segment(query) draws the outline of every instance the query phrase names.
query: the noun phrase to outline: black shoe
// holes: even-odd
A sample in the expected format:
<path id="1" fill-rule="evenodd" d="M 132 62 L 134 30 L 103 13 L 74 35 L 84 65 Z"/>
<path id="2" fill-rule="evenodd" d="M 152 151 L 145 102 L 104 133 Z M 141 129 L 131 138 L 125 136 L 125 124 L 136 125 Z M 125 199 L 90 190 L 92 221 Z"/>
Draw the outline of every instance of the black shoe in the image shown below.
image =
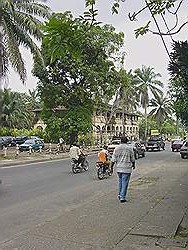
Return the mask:
<path id="1" fill-rule="evenodd" d="M 124 200 L 120 200 L 120 203 L 124 203 L 128 201 L 125 199 Z"/>

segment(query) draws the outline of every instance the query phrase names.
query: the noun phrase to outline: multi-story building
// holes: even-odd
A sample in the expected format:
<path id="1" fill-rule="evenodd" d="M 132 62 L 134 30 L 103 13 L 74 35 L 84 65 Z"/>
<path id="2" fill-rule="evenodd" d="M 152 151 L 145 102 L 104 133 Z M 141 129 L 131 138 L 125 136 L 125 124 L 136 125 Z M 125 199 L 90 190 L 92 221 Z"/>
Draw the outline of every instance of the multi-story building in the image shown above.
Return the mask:
<path id="1" fill-rule="evenodd" d="M 118 109 L 112 114 L 110 111 L 102 113 L 97 111 L 94 115 L 93 118 L 93 136 L 97 142 L 107 142 L 113 138 L 111 137 L 118 136 L 127 136 L 131 139 L 134 139 L 139 138 L 139 126 L 138 128 L 139 115 L 137 114 L 129 113 L 122 110 L 124 109 Z"/>
<path id="2" fill-rule="evenodd" d="M 107 143 L 115 136 L 121 136 L 125 135 L 129 137 L 130 139 L 134 139 L 139 138 L 139 126 L 138 128 L 139 115 L 137 114 L 130 113 L 126 112 L 119 108 L 115 111 L 111 111 L 103 112 L 96 111 L 93 116 L 93 130 L 92 132 L 95 143 Z M 40 118 L 39 119 L 38 122 L 34 125 L 34 129 L 35 128 L 45 129 L 46 125 Z M 41 112 L 41 109 L 38 109 L 34 111 L 38 117 L 40 117 L 38 114 Z M 61 108 L 57 108 L 56 111 L 61 112 L 65 110 Z"/>

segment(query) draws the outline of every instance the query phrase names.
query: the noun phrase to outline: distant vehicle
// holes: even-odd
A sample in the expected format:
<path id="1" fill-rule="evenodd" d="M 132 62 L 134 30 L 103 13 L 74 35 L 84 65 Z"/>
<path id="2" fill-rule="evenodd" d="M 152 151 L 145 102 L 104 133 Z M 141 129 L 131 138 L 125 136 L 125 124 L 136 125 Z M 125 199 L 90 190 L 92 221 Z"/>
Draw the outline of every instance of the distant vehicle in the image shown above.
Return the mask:
<path id="1" fill-rule="evenodd" d="M 146 151 L 146 142 L 141 140 L 141 141 L 138 142 L 141 144 L 142 149 Z"/>
<path id="2" fill-rule="evenodd" d="M 29 139 L 27 140 L 23 143 L 24 144 L 19 145 L 19 149 L 21 152 L 24 151 L 29 151 L 30 149 L 30 147 L 33 151 L 38 150 L 41 148 L 44 148 L 44 142 L 41 140 L 33 139 Z"/>
<path id="3" fill-rule="evenodd" d="M 180 139 L 176 140 L 172 140 L 171 145 L 171 149 L 173 152 L 176 151 L 180 151 L 181 148 L 183 144 L 183 141 Z"/>
<path id="4" fill-rule="evenodd" d="M 13 140 L 14 138 L 11 136 L 4 136 L 0 137 L 0 149 L 4 149 L 2 148 L 5 147 L 12 146 Z"/>
<path id="5" fill-rule="evenodd" d="M 137 159 L 141 157 L 145 157 L 145 146 L 144 148 L 140 142 L 134 142 L 130 144 L 134 145 L 133 146 L 134 153 L 135 159 Z"/>
<path id="6" fill-rule="evenodd" d="M 180 149 L 180 154 L 182 159 L 188 158 L 188 140 L 186 141 L 185 141 L 183 145 Z"/>
<path id="7" fill-rule="evenodd" d="M 14 145 L 18 144 L 19 145 L 24 143 L 28 138 L 28 136 L 19 136 L 15 137 L 15 139 L 13 141 Z"/>
<path id="8" fill-rule="evenodd" d="M 37 136 L 32 136 L 28 137 L 31 139 L 35 139 L 40 140 L 44 142 L 44 139 L 41 138 Z"/>
<path id="9" fill-rule="evenodd" d="M 165 143 L 161 137 L 151 137 L 151 139 L 150 137 L 146 143 L 146 151 L 152 150 L 151 151 L 157 150 L 160 151 L 161 149 L 165 150 Z"/>
<path id="10" fill-rule="evenodd" d="M 112 155 L 114 151 L 114 150 L 121 142 L 121 140 L 119 139 L 115 139 L 117 140 L 112 140 L 111 144 L 109 144 L 107 149 L 109 154 Z"/>

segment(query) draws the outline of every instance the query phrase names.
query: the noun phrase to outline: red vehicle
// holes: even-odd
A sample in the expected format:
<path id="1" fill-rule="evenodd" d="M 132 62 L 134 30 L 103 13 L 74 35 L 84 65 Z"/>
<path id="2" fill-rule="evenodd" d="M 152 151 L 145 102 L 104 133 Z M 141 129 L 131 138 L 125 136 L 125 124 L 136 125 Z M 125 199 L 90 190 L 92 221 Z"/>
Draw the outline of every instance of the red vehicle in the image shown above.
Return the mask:
<path id="1" fill-rule="evenodd" d="M 177 140 L 173 140 L 171 144 L 171 149 L 173 152 L 176 151 L 180 151 L 180 150 L 183 145 L 183 141 L 179 139 Z"/>

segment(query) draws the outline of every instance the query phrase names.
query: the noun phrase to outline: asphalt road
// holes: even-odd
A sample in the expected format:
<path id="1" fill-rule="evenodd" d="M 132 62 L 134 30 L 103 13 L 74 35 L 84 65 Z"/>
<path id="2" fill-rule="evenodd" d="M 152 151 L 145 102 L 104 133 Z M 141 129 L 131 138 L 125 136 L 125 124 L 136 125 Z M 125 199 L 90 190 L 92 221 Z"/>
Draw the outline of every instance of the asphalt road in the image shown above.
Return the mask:
<path id="1" fill-rule="evenodd" d="M 75 175 L 71 172 L 70 161 L 69 159 L 39 163 L 15 166 L 5 167 L 0 168 L 0 175 L 3 182 L 0 187 L 0 241 L 4 241 L 25 230 L 29 230 L 36 225 L 49 221 L 53 218 L 57 217 L 65 211 L 73 209 L 76 207 L 81 207 L 83 203 L 87 203 L 93 196 L 97 197 L 105 193 L 108 195 L 108 191 L 116 188 L 117 184 L 117 178 L 115 174 L 111 177 L 101 181 L 97 179 L 95 164 L 96 160 L 96 156 L 89 156 L 88 158 L 90 165 L 88 172 L 80 173 Z M 165 164 L 170 167 L 173 162 L 177 163 L 182 161 L 178 152 L 171 152 L 168 144 L 166 151 L 154 152 L 147 152 L 145 158 L 141 158 L 137 160 L 136 169 L 132 177 L 133 180 L 145 175 Z"/>

